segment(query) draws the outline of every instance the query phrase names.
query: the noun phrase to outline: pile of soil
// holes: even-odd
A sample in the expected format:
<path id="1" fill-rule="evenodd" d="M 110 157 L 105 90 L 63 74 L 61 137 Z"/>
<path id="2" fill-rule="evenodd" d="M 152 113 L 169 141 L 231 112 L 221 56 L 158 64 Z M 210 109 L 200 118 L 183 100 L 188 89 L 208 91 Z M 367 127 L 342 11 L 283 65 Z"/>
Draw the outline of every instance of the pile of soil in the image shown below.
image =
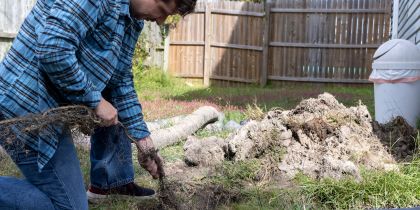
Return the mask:
<path id="1" fill-rule="evenodd" d="M 161 183 L 160 190 L 158 191 L 159 195 L 159 204 L 155 209 L 215 209 L 219 206 L 239 199 L 239 193 L 237 188 L 228 188 L 220 184 L 215 183 L 211 181 L 212 177 L 217 176 L 219 172 L 217 168 L 213 167 L 194 167 L 186 165 L 184 162 L 175 162 L 165 168 L 166 176 L 164 183 Z"/>
<path id="2" fill-rule="evenodd" d="M 186 146 L 186 160 L 194 160 L 196 166 L 200 161 L 207 163 L 209 159 L 220 160 L 220 157 L 226 157 L 233 161 L 239 161 L 251 158 L 268 158 L 276 165 L 275 169 L 278 175 L 291 179 L 299 173 L 318 179 L 327 177 L 338 179 L 351 175 L 356 178 L 360 178 L 359 166 L 363 165 L 366 169 L 392 169 L 396 161 L 387 151 L 373 130 L 371 117 L 366 106 L 361 104 L 357 106 L 347 108 L 336 100 L 332 95 L 325 93 L 314 99 L 303 100 L 294 110 L 274 110 L 269 112 L 262 121 L 251 121 L 237 132 L 225 140 L 228 148 L 222 143 L 208 143 L 216 141 L 212 138 L 194 142 L 195 148 L 192 153 L 190 147 Z M 224 152 L 224 154 L 218 154 L 213 151 Z"/>
<path id="3" fill-rule="evenodd" d="M 178 162 L 166 166 L 166 172 L 168 179 L 166 190 L 172 192 L 175 199 L 183 200 L 182 206 L 172 207 L 177 209 L 198 208 L 210 209 L 222 203 L 237 199 L 235 189 L 226 189 L 208 182 L 208 178 L 221 173 L 217 166 L 226 161 L 238 162 L 253 159 L 261 160 L 263 173 L 259 176 L 261 181 L 271 179 L 290 181 L 299 173 L 318 179 L 327 178 L 340 179 L 350 176 L 361 180 L 360 167 L 377 170 L 397 170 L 396 161 L 375 133 L 374 128 L 378 131 L 365 105 L 361 104 L 353 107 L 347 107 L 340 103 L 331 94 L 325 93 L 315 98 L 304 100 L 294 109 L 290 110 L 275 109 L 267 113 L 262 121 L 251 121 L 224 140 L 213 137 L 202 139 L 190 137 L 184 147 L 185 153 L 185 162 Z M 404 146 L 404 142 L 399 141 L 395 144 L 400 148 Z"/>
<path id="4" fill-rule="evenodd" d="M 391 153 L 397 161 L 402 162 L 409 162 L 413 159 L 414 155 L 419 153 L 419 142 L 415 142 L 419 135 L 419 131 L 410 126 L 402 117 L 399 116 L 394 119 L 386 124 L 380 124 L 375 121 L 373 123 L 374 132 L 386 147 L 389 153 Z"/>
<path id="5" fill-rule="evenodd" d="M 315 98 L 304 100 L 293 110 L 273 110 L 260 122 L 252 122 L 239 131 L 238 134 L 228 140 L 230 156 L 236 161 L 252 157 L 258 157 L 264 155 L 268 149 L 279 146 L 285 149 L 285 153 L 278 164 L 279 175 L 292 179 L 296 174 L 301 173 L 317 179 L 327 177 L 339 179 L 349 175 L 360 179 L 359 165 L 363 165 L 366 169 L 387 169 L 394 168 L 395 161 L 385 148 L 373 131 L 372 120 L 366 106 L 361 104 L 357 106 L 347 108 L 327 92 Z"/>

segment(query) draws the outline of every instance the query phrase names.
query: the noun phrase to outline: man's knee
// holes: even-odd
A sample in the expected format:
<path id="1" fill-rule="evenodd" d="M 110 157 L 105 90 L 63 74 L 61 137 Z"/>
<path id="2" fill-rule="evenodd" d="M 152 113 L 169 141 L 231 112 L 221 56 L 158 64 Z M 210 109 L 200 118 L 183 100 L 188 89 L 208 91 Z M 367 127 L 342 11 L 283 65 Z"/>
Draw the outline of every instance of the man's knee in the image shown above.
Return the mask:
<path id="1" fill-rule="evenodd" d="M 13 177 L 0 177 L 0 209 L 4 209 L 23 210 L 27 209 L 44 210 L 53 210 L 54 207 L 50 199 L 42 192 L 37 188 L 25 180 L 21 180 Z"/>
<path id="2" fill-rule="evenodd" d="M 39 173 L 36 158 L 34 159 L 29 158 L 23 159 L 24 162 L 19 161 L 17 164 L 22 172 L 30 183 L 37 187 L 41 191 L 49 198 L 56 209 L 88 209 L 86 192 L 84 187 L 82 173 L 81 173 L 79 161 L 72 141 L 70 133 L 64 133 L 61 138 L 57 149 L 54 155 Z"/>

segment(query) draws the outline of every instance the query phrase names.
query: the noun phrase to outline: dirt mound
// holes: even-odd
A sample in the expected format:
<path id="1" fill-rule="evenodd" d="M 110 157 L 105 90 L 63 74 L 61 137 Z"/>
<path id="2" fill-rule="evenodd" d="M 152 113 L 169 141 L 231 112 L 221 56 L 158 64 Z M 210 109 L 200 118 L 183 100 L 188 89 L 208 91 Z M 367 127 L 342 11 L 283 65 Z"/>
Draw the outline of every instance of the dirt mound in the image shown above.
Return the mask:
<path id="1" fill-rule="evenodd" d="M 225 152 L 227 148 L 227 144 L 223 139 L 215 137 L 211 137 L 207 138 L 201 140 L 194 136 L 190 136 L 184 145 L 185 157 L 185 162 L 190 166 L 205 166 L 220 165 L 224 161 L 225 157 Z"/>
<path id="2" fill-rule="evenodd" d="M 217 206 L 228 203 L 238 198 L 237 189 L 227 188 L 221 184 L 213 182 L 213 177 L 218 176 L 220 172 L 215 165 L 209 166 L 204 165 L 198 166 L 191 166 L 182 161 L 178 161 L 165 166 L 166 177 L 164 183 L 161 183 L 159 194 L 159 206 L 155 209 L 215 209 Z"/>
<path id="3" fill-rule="evenodd" d="M 381 125 L 375 121 L 373 124 L 374 133 L 380 138 L 382 143 L 386 146 L 389 152 L 393 155 L 396 160 L 401 161 L 412 161 L 413 155 L 418 153 L 419 149 L 418 145 L 420 142 L 415 142 L 419 135 L 419 131 L 410 126 L 402 117 L 397 117 L 386 124 Z"/>
<path id="4" fill-rule="evenodd" d="M 372 119 L 365 105 L 360 104 L 355 107 L 346 107 L 340 103 L 331 94 L 323 93 L 318 98 L 303 100 L 294 110 L 271 110 L 261 122 L 253 122 L 244 127 L 234 136 L 227 140 L 230 154 L 233 160 L 241 160 L 252 157 L 259 157 L 276 147 L 281 147 L 285 150 L 278 164 L 279 174 L 292 179 L 296 174 L 301 173 L 316 178 L 330 177 L 338 179 L 350 175 L 360 179 L 359 165 L 363 165 L 369 169 L 385 169 L 392 168 L 395 162 L 392 156 L 388 153 L 374 133 L 371 125 Z"/>

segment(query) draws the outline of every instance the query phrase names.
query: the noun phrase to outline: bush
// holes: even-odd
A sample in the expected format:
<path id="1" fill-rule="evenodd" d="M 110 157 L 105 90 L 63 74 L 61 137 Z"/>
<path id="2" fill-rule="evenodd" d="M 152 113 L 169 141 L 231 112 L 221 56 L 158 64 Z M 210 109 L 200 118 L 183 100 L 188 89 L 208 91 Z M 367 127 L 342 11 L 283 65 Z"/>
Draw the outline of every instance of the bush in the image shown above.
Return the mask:
<path id="1" fill-rule="evenodd" d="M 136 89 L 139 88 L 155 89 L 168 87 L 172 87 L 176 84 L 175 80 L 177 79 L 170 76 L 159 68 L 149 68 L 141 70 L 137 69 L 134 73 L 134 78 L 137 84 Z"/>

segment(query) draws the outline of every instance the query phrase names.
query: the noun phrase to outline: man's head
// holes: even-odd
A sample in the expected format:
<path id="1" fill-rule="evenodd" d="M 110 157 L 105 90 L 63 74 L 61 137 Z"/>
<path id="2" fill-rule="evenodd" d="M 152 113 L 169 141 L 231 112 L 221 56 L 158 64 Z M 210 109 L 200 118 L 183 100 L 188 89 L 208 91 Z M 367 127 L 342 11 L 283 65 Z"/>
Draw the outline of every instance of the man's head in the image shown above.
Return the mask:
<path id="1" fill-rule="evenodd" d="M 196 0 L 131 0 L 130 7 L 131 16 L 137 19 L 142 19 L 151 21 L 155 21 L 159 24 L 162 24 L 169 15 L 179 14 L 184 16 L 193 11 L 195 7 Z"/>

